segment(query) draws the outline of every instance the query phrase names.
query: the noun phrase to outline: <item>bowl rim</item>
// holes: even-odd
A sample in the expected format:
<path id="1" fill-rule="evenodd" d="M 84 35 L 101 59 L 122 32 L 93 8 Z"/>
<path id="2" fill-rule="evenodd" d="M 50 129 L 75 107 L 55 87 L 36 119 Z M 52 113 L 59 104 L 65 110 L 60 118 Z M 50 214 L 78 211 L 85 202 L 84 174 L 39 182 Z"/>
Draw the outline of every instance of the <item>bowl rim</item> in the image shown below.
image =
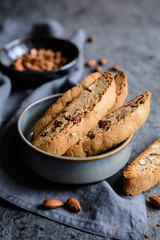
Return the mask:
<path id="1" fill-rule="evenodd" d="M 65 42 L 71 45 L 75 48 L 77 52 L 75 58 L 71 61 L 63 66 L 57 69 L 49 71 L 42 71 L 44 72 L 36 71 L 20 71 L 16 70 L 10 66 L 7 66 L 3 64 L 1 60 L 0 61 L 0 65 L 5 68 L 18 73 L 23 74 L 38 74 L 53 73 L 57 73 L 61 71 L 64 71 L 68 69 L 74 65 L 75 65 L 78 59 L 79 55 L 79 50 L 77 46 L 72 42 L 69 40 L 64 38 L 60 38 L 49 35 L 34 35 L 36 36 L 31 36 L 27 37 L 14 39 L 13 41 L 9 42 L 3 46 L 0 50 L 0 56 L 4 50 L 5 51 L 11 47 L 17 44 L 23 43 L 25 41 L 38 39 L 42 38 L 43 39 L 50 39 Z"/>
<path id="2" fill-rule="evenodd" d="M 52 158 L 55 159 L 55 158 L 58 159 L 66 161 L 82 162 L 95 161 L 104 159 L 114 155 L 122 150 L 130 143 L 132 139 L 134 134 L 133 134 L 121 143 L 118 147 L 113 149 L 109 151 L 98 155 L 87 157 L 70 157 L 55 155 L 44 151 L 36 147 L 30 142 L 26 139 L 22 132 L 21 127 L 20 129 L 22 119 L 26 112 L 35 106 L 42 102 L 56 97 L 60 97 L 62 94 L 63 93 L 59 93 L 51 95 L 40 99 L 27 106 L 26 108 L 22 110 L 18 118 L 17 123 L 17 130 L 20 137 L 23 142 L 27 144 L 27 146 L 39 153 Z"/>

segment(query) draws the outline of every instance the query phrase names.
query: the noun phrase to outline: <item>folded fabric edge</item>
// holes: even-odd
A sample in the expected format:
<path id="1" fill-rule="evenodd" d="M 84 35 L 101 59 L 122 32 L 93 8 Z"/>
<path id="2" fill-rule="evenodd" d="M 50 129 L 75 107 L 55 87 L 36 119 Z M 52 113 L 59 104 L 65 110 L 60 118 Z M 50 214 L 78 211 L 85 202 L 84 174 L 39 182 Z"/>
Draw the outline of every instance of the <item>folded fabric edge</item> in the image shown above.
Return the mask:
<path id="1" fill-rule="evenodd" d="M 135 234 L 137 233 L 137 229 L 135 227 L 135 232 L 124 232 L 124 231 L 120 229 L 114 230 L 116 229 L 108 229 L 103 227 L 105 226 L 100 226 L 95 223 L 91 225 L 91 223 L 89 222 L 84 221 L 84 222 L 74 219 L 67 217 L 63 215 L 63 216 L 59 214 L 54 212 L 53 214 L 55 215 L 51 216 L 48 216 L 47 211 L 46 209 L 46 213 L 39 209 L 35 210 L 35 205 L 33 205 L 23 200 L 13 196 L 9 195 L 1 188 L 0 189 L 0 197 L 10 203 L 20 208 L 39 215 L 44 217 L 48 219 L 65 225 L 85 232 L 104 237 L 115 238 L 117 238 L 121 240 L 136 240 L 143 239 L 146 230 L 146 226 L 143 227 L 143 231 L 142 235 L 138 236 L 138 238 L 135 238 Z M 77 222 L 77 226 L 75 226 L 74 222 Z M 94 230 L 96 227 L 97 231 L 95 232 Z"/>

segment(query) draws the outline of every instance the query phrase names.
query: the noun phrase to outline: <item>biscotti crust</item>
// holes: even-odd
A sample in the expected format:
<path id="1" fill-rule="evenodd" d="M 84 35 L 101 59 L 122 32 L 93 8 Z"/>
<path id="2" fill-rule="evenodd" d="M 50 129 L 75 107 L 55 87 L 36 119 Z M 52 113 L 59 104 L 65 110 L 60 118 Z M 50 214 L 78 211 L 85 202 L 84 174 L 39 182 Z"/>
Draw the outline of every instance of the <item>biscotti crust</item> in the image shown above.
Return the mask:
<path id="1" fill-rule="evenodd" d="M 111 109 L 110 108 L 109 113 L 112 112 L 123 105 L 126 98 L 128 94 L 128 85 L 127 78 L 126 74 L 122 71 L 120 71 L 116 74 L 115 78 L 116 92 L 116 99 L 115 103 Z"/>
<path id="2" fill-rule="evenodd" d="M 126 167 L 123 173 L 123 188 L 126 195 L 135 195 L 140 193 L 146 191 L 157 184 L 160 180 L 160 139 L 159 139 L 152 144 L 142 153 L 129 165 Z"/>
<path id="3" fill-rule="evenodd" d="M 85 90 L 66 107 L 63 112 L 61 112 L 53 122 L 47 126 L 47 128 L 37 137 L 35 141 L 33 141 L 33 145 L 47 152 L 58 155 L 62 155 L 73 145 L 80 139 L 85 136 L 87 132 L 91 130 L 96 124 L 108 111 L 113 105 L 116 99 L 115 84 L 114 78 L 112 73 L 106 72 L 101 76 L 95 80 L 95 88 L 89 88 L 89 91 Z M 84 101 L 84 109 L 85 106 L 89 109 L 77 124 L 74 124 L 73 121 L 69 121 L 66 126 L 62 130 L 61 127 L 55 129 L 60 132 L 55 132 L 50 136 L 46 136 L 46 132 L 52 127 L 53 123 L 57 120 L 65 118 L 65 115 L 70 109 L 75 108 L 77 103 L 82 103 L 80 102 Z M 97 87 L 98 84 L 100 84 L 101 94 L 97 95 L 98 88 Z M 105 89 L 102 83 L 106 84 Z M 93 101 L 92 98 L 94 96 L 96 97 Z M 89 104 L 88 99 L 92 100 Z M 80 109 L 75 110 L 78 112 Z M 89 94 L 86 96 L 85 98 L 85 94 Z M 94 84 L 90 86 L 94 86 Z M 61 129 L 61 131 L 58 130 Z M 88 106 L 87 104 L 88 101 Z"/>
<path id="4" fill-rule="evenodd" d="M 123 141 L 131 135 L 143 125 L 147 118 L 149 114 L 150 108 L 150 100 L 151 94 L 148 90 L 146 92 L 136 97 L 135 99 L 137 99 L 143 95 L 146 96 L 145 102 L 144 103 L 139 105 L 135 110 L 128 115 L 121 118 L 120 120 L 113 124 L 108 127 L 110 128 L 105 130 L 100 131 L 99 127 L 97 126 L 88 133 L 84 138 L 79 141 L 73 146 L 64 154 L 65 156 L 74 157 L 84 157 L 96 155 L 105 151 L 115 146 Z M 109 114 L 105 117 L 105 121 L 109 122 L 108 119 L 111 119 L 112 115 L 116 114 L 119 111 L 122 115 L 121 110 L 125 105 L 120 108 Z M 130 102 L 126 104 L 126 106 L 130 104 L 133 100 L 130 101 Z"/>
<path id="5" fill-rule="evenodd" d="M 100 78 L 100 73 L 96 72 L 95 72 L 83 79 L 80 84 L 72 88 L 67 91 L 53 104 L 52 105 L 44 114 L 41 119 L 39 119 L 36 123 L 34 127 L 33 137 L 34 141 L 36 138 L 44 129 L 60 112 L 62 112 L 66 105 L 72 101 L 77 97 L 78 97 L 83 90 L 88 88 L 99 76 Z"/>

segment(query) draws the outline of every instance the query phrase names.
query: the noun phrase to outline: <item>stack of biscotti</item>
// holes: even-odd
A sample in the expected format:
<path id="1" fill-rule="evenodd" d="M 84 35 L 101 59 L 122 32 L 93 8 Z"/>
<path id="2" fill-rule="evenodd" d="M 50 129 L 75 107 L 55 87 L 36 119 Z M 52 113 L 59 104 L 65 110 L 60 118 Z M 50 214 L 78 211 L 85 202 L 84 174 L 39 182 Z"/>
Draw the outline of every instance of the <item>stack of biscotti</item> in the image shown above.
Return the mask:
<path id="1" fill-rule="evenodd" d="M 84 157 L 96 155 L 105 151 L 108 149 L 113 147 L 120 143 L 126 139 L 130 136 L 143 125 L 147 118 L 150 110 L 150 104 L 151 92 L 147 91 L 139 95 L 121 107 L 114 111 L 110 113 L 105 117 L 101 119 L 95 127 L 90 131 L 88 133 L 85 137 L 81 139 L 64 154 L 65 156 L 76 157 Z"/>
<path id="2" fill-rule="evenodd" d="M 83 90 L 88 89 L 89 86 L 99 77 L 100 77 L 100 73 L 96 72 L 83 79 L 80 84 L 72 88 L 67 91 L 53 104 L 36 123 L 34 127 L 34 131 L 33 138 L 34 140 L 44 129 L 53 119 L 55 119 L 58 114 L 63 111 L 66 106 L 77 97 L 81 94 Z"/>
<path id="3" fill-rule="evenodd" d="M 54 119 L 33 141 L 33 145 L 40 149 L 50 153 L 58 155 L 62 155 L 72 146 L 87 134 L 96 124 L 99 120 L 105 116 L 110 108 L 114 105 L 116 98 L 115 81 L 112 73 L 106 72 L 96 79 L 88 88 L 83 90 L 78 97 L 77 97 L 62 110 Z"/>
<path id="4" fill-rule="evenodd" d="M 65 107 L 77 97 L 79 96 L 82 91 L 86 89 L 99 77 L 100 77 L 100 73 L 96 72 L 95 72 L 83 79 L 80 84 L 72 88 L 65 92 L 62 96 L 58 98 L 58 99 L 55 104 L 54 102 L 52 105 L 36 123 L 34 127 L 33 138 L 34 140 L 38 136 L 53 119 L 55 119 L 58 114 L 63 111 Z M 115 79 L 116 95 L 116 99 L 114 104 L 112 108 L 108 111 L 110 112 L 114 110 L 123 105 L 123 104 L 128 93 L 128 85 L 127 78 L 126 74 L 122 71 L 120 71 L 116 74 Z"/>
<path id="5" fill-rule="evenodd" d="M 61 97 L 59 97 L 57 101 L 51 105 L 51 106 L 44 114 L 36 123 L 34 127 L 33 138 L 34 140 L 40 134 L 51 121 L 55 119 L 58 114 L 63 111 L 65 107 L 77 97 L 79 96 L 82 91 L 86 89 L 99 77 L 100 77 L 100 73 L 96 72 L 90 75 L 81 81 L 81 83 L 65 92 Z M 122 71 L 119 71 L 114 78 L 115 80 L 116 94 L 116 98 L 115 102 L 113 106 L 109 111 L 110 112 L 122 106 L 128 94 L 128 85 L 127 78 L 126 74 Z"/>
<path id="6" fill-rule="evenodd" d="M 138 194 L 149 189 L 154 186 L 159 182 L 160 182 L 160 139 L 156 141 L 151 145 L 142 153 L 129 165 L 126 168 L 123 173 L 123 182 L 124 192 L 128 195 L 133 195 Z"/>

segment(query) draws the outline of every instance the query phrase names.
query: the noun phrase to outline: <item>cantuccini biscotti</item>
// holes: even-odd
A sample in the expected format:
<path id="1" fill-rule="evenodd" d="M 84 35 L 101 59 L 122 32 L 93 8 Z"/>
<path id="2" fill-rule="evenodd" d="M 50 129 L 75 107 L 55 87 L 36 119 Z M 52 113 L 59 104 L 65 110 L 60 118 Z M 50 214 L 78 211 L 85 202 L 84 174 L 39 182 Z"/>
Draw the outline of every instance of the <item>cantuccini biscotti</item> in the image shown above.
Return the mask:
<path id="1" fill-rule="evenodd" d="M 72 88 L 67 91 L 53 104 L 52 105 L 44 114 L 41 119 L 39 119 L 36 123 L 34 127 L 33 138 L 33 139 L 37 139 L 36 138 L 44 129 L 59 113 L 63 111 L 63 110 L 66 106 L 68 104 L 74 99 L 79 96 L 81 92 L 89 87 L 100 75 L 100 73 L 96 72 L 95 72 L 83 79 L 80 84 Z"/>
<path id="2" fill-rule="evenodd" d="M 33 142 L 33 145 L 47 152 L 58 155 L 63 155 L 71 146 L 75 144 L 91 130 L 96 124 L 108 111 L 112 107 L 114 103 L 116 98 L 115 83 L 114 78 L 112 73 L 106 72 L 93 82 L 87 89 L 82 91 L 80 95 L 76 98 L 67 106 L 64 109 L 41 133 Z"/>
<path id="3" fill-rule="evenodd" d="M 34 140 L 38 136 L 51 121 L 62 111 L 68 103 L 72 101 L 77 97 L 78 97 L 83 90 L 88 88 L 100 75 L 100 73 L 96 72 L 83 79 L 80 84 L 70 89 L 66 92 L 47 110 L 42 117 L 42 118 L 37 121 L 34 127 L 33 138 Z M 120 71 L 116 74 L 115 78 L 116 94 L 116 100 L 113 106 L 109 112 L 110 112 L 122 106 L 128 93 L 128 85 L 127 78 L 126 74 L 122 71 Z"/>
<path id="4" fill-rule="evenodd" d="M 151 145 L 142 153 L 129 165 L 126 168 L 123 173 L 123 184 L 124 192 L 128 195 L 133 195 L 138 194 L 149 189 L 155 185 L 159 182 L 160 182 L 160 139 L 156 141 Z"/>
<path id="5" fill-rule="evenodd" d="M 118 109 L 112 112 L 98 122 L 98 124 L 90 131 L 88 133 L 85 137 L 80 140 L 73 146 L 64 154 L 65 156 L 76 157 L 83 157 L 96 155 L 105 151 L 110 148 L 115 146 L 123 141 L 131 135 L 138 129 L 143 125 L 147 118 L 150 110 L 150 104 L 151 92 L 147 91 L 139 95 Z"/>

